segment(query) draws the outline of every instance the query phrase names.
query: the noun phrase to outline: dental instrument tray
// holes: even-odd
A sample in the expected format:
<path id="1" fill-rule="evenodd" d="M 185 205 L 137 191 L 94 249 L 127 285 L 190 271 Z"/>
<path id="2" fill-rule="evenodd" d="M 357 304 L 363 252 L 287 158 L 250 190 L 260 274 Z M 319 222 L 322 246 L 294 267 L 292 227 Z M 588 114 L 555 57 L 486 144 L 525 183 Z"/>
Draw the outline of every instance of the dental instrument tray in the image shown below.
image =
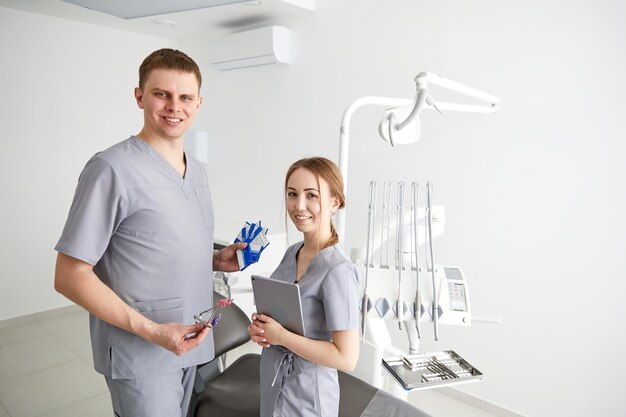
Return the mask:
<path id="1" fill-rule="evenodd" d="M 407 390 L 434 388 L 478 381 L 482 380 L 483 374 L 452 350 L 428 353 L 388 357 L 382 360 L 384 366 L 395 379 Z"/>

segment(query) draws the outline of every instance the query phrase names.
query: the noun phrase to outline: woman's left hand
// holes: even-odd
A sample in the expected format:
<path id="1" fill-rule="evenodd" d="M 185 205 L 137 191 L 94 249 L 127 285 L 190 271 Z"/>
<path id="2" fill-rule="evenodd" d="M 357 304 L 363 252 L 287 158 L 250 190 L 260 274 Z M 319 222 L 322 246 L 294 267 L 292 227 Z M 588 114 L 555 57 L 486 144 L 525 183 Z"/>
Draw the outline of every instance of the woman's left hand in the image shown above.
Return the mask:
<path id="1" fill-rule="evenodd" d="M 283 341 L 284 335 L 288 332 L 280 323 L 273 319 L 269 316 L 262 314 L 256 316 L 253 324 L 263 330 L 263 334 L 265 338 L 267 343 L 271 345 L 284 345 Z"/>
<path id="2" fill-rule="evenodd" d="M 257 326 L 258 323 L 257 318 L 257 314 L 253 312 L 252 317 L 252 323 L 248 326 L 247 330 L 250 337 L 253 342 L 256 343 L 262 347 L 268 347 L 271 345 L 267 341 L 264 334 L 264 330 Z"/>

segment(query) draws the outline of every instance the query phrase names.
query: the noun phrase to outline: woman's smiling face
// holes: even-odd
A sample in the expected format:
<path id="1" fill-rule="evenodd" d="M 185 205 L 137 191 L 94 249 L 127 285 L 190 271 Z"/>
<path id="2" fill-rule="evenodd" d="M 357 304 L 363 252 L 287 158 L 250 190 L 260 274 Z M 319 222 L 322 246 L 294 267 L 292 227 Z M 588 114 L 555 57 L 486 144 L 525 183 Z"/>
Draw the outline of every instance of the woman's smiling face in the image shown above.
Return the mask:
<path id="1" fill-rule="evenodd" d="M 321 240 L 330 236 L 330 224 L 331 215 L 337 208 L 338 204 L 337 199 L 332 196 L 327 182 L 321 177 L 317 177 L 310 171 L 304 168 L 298 168 L 292 173 L 287 182 L 286 195 L 286 208 L 291 220 L 299 231 L 306 235 L 311 234 L 315 235 L 319 233 L 318 239 Z"/>

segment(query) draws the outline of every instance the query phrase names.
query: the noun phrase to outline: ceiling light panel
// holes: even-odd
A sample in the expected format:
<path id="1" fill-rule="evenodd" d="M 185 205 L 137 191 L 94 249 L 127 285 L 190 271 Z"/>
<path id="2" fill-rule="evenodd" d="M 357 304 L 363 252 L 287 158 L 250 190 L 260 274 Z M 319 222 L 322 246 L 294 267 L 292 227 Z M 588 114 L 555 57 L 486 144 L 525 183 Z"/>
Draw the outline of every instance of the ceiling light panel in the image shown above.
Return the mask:
<path id="1" fill-rule="evenodd" d="M 249 0 L 161 0 L 157 1 L 153 0 L 63 0 L 63 1 L 77 5 L 100 12 L 125 19 L 129 19 L 173 13 L 219 6 L 236 3 L 244 3 Z"/>

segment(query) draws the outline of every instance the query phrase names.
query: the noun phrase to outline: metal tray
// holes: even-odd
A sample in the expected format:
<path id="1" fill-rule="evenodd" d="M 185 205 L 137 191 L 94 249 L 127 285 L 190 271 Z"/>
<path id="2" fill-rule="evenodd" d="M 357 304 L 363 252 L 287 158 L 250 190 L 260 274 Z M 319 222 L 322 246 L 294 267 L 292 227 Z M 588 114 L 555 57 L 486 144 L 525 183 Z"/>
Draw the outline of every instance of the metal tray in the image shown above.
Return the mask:
<path id="1" fill-rule="evenodd" d="M 481 381 L 483 374 L 453 351 L 440 351 L 430 353 L 383 358 L 383 365 L 406 390 L 432 388 Z"/>

